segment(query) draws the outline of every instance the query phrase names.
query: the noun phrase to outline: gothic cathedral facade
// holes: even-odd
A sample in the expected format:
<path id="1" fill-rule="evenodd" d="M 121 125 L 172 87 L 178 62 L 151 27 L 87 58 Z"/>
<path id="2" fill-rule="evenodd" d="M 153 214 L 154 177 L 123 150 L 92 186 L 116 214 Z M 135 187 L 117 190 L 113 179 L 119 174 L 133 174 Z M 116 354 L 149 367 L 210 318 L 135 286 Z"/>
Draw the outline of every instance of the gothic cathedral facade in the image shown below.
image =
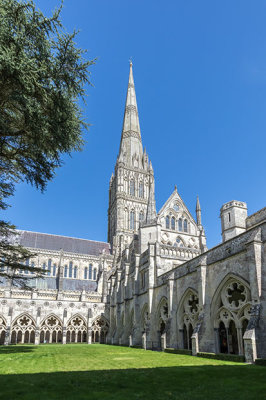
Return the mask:
<path id="1" fill-rule="evenodd" d="M 34 255 L 28 262 L 45 270 L 45 278 L 40 280 L 31 277 L 32 290 L 26 291 L 13 286 L 4 280 L 0 287 L 0 344 L 33 343 L 48 343 L 95 342 L 142 347 L 146 349 L 163 349 L 168 348 L 185 349 L 195 356 L 199 352 L 226 353 L 244 355 L 247 362 L 252 362 L 257 358 L 266 356 L 266 208 L 248 216 L 246 203 L 232 200 L 221 207 L 222 243 L 208 250 L 201 218 L 201 209 L 198 197 L 196 204 L 196 219 L 189 211 L 176 188 L 160 210 L 156 212 L 154 170 L 142 142 L 132 67 L 131 62 L 120 147 L 114 171 L 109 183 L 108 243 L 20 230 L 15 240 L 32 251 Z"/>

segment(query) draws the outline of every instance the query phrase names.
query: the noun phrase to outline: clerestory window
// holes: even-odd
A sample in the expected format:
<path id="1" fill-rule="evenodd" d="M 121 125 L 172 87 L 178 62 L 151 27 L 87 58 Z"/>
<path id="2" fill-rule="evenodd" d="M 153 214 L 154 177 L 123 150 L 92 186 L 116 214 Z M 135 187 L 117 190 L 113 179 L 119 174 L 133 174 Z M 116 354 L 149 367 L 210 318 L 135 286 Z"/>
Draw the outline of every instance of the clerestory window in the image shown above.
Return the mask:
<path id="1" fill-rule="evenodd" d="M 131 196 L 135 196 L 135 182 L 136 181 L 132 180 L 130 182 L 130 194 Z"/>

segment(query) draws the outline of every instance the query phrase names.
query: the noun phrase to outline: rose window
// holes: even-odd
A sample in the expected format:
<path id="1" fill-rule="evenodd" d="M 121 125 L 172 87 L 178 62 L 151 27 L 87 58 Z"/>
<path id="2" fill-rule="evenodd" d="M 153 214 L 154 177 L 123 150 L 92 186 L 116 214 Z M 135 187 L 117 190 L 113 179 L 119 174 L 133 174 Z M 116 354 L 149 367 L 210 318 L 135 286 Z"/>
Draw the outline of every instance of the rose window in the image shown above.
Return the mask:
<path id="1" fill-rule="evenodd" d="M 198 309 L 198 299 L 196 295 L 192 294 L 189 299 L 188 302 L 189 308 L 191 313 L 193 314 L 197 313 Z"/>
<path id="2" fill-rule="evenodd" d="M 30 320 L 30 319 L 24 316 L 24 317 L 19 320 L 20 325 L 23 326 L 27 326 L 29 324 Z"/>
<path id="3" fill-rule="evenodd" d="M 227 297 L 228 301 L 233 307 L 237 308 L 245 302 L 246 298 L 245 289 L 243 285 L 239 284 L 236 282 L 232 283 L 227 289 Z"/>
<path id="4" fill-rule="evenodd" d="M 76 317 L 73 321 L 74 326 L 80 326 L 82 321 L 80 320 L 82 319 L 77 318 Z"/>
<path id="5" fill-rule="evenodd" d="M 52 317 L 51 317 L 47 320 L 47 324 L 50 326 L 52 326 L 56 325 L 57 321 L 56 318 Z"/>

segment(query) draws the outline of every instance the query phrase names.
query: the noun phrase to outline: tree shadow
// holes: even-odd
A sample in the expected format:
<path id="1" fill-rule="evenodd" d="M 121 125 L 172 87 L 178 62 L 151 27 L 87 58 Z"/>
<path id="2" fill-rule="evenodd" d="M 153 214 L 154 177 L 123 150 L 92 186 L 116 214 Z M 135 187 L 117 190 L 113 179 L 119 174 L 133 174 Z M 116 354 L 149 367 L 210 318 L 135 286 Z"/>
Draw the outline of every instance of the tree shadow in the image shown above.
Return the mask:
<path id="1" fill-rule="evenodd" d="M 1 344 L 0 349 L 0 353 L 1 355 L 13 353 L 26 353 L 35 351 L 33 346 L 25 345 L 14 345 L 2 346 Z"/>
<path id="2" fill-rule="evenodd" d="M 266 386 L 266 368 L 250 365 L 206 365 L 202 366 L 182 366 L 151 368 L 99 370 L 27 374 L 20 374 L 0 375 L 0 399 L 37 400 L 81 400 L 85 399 L 98 400 L 133 400 L 137 399 L 154 400 L 176 399 L 181 400 L 195 399 L 200 400 L 222 400 L 265 400 Z"/>

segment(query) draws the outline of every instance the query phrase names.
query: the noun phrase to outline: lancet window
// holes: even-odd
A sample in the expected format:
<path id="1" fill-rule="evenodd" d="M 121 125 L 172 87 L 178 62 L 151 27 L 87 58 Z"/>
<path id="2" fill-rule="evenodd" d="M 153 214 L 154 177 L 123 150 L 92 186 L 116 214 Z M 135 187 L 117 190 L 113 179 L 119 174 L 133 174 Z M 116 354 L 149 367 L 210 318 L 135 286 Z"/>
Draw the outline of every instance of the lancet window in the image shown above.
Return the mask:
<path id="1" fill-rule="evenodd" d="M 131 196 L 135 196 L 135 181 L 134 180 L 130 180 L 130 194 Z"/>
<path id="2" fill-rule="evenodd" d="M 171 229 L 174 230 L 175 230 L 175 228 L 176 222 L 174 217 L 172 217 L 171 220 Z"/>
<path id="3" fill-rule="evenodd" d="M 183 223 L 182 218 L 179 218 L 178 223 L 178 229 L 179 231 L 183 231 Z"/>
<path id="4" fill-rule="evenodd" d="M 136 212 L 132 211 L 130 213 L 130 229 L 133 230 L 135 229 L 135 213 Z"/>
<path id="5" fill-rule="evenodd" d="M 89 267 L 89 278 L 87 279 L 92 280 L 92 264 L 90 264 Z"/>
<path id="6" fill-rule="evenodd" d="M 141 182 L 139 184 L 139 197 L 142 198 L 144 197 L 144 184 L 145 183 Z"/>
<path id="7" fill-rule="evenodd" d="M 169 229 L 170 227 L 170 218 L 171 217 L 167 216 L 166 215 L 165 222 L 166 229 Z"/>

